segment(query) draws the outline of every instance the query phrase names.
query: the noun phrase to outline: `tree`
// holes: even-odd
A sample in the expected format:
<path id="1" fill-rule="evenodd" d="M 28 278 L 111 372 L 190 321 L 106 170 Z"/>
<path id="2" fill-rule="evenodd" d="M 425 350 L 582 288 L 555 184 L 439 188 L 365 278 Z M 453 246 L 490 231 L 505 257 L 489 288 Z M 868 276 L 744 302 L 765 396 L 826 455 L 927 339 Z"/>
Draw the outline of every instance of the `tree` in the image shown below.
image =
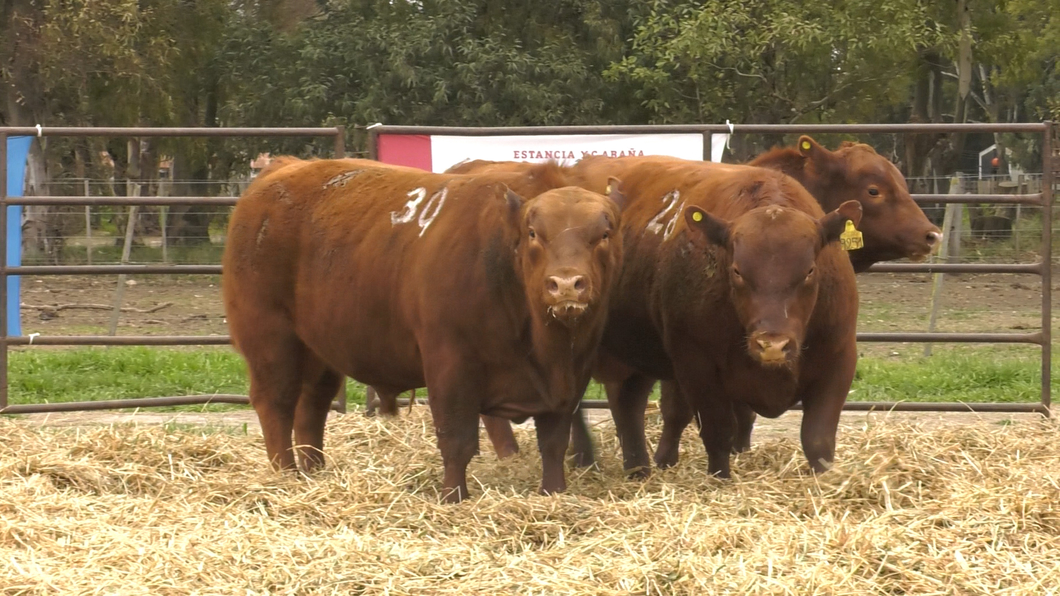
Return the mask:
<path id="1" fill-rule="evenodd" d="M 639 109 L 622 90 L 604 80 L 601 73 L 611 61 L 621 56 L 628 3 L 614 2 L 602 4 L 580 0 L 553 1 L 517 9 L 503 2 L 457 1 L 392 2 L 381 0 L 351 0 L 329 3 L 321 13 L 286 35 L 262 20 L 241 22 L 231 35 L 225 57 L 230 80 L 237 81 L 223 112 L 227 121 L 249 123 L 282 122 L 295 125 L 330 123 L 365 124 L 379 121 L 394 124 L 501 125 L 580 124 L 618 122 Z"/>
<path id="2" fill-rule="evenodd" d="M 647 13 L 638 18 L 630 54 L 607 71 L 613 81 L 629 81 L 636 89 L 635 93 L 649 111 L 651 122 L 732 122 L 736 123 L 847 122 L 874 120 L 878 113 L 906 101 L 910 80 L 910 68 L 918 46 L 935 45 L 941 33 L 929 23 L 923 7 L 913 0 L 858 1 L 839 3 L 806 3 L 789 0 L 742 1 L 734 0 L 681 2 L 655 0 Z M 750 145 L 742 150 L 744 159 L 763 147 Z"/>

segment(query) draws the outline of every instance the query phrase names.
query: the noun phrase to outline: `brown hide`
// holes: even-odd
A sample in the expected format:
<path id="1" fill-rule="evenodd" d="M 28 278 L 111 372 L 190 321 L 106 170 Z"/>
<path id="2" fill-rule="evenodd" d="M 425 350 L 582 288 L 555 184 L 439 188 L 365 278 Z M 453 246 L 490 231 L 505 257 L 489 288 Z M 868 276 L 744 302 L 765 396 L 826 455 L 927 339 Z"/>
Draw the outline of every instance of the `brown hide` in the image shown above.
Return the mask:
<path id="1" fill-rule="evenodd" d="M 444 173 L 455 174 L 479 174 L 495 172 L 522 172 L 534 166 L 529 162 L 513 162 L 482 160 L 465 160 L 454 165 L 447 169 Z"/>
<path id="2" fill-rule="evenodd" d="M 864 233 L 865 248 L 848 253 L 856 269 L 863 270 L 880 259 L 919 256 L 941 237 L 908 195 L 903 177 L 892 165 L 865 145 L 846 146 L 835 152 L 828 151 L 808 137 L 802 137 L 799 145 L 810 149 L 775 149 L 752 162 L 790 173 L 802 181 L 825 210 L 833 210 L 846 200 L 858 200 L 864 209 L 859 227 Z M 734 166 L 704 162 L 693 162 L 662 156 L 617 158 L 589 157 L 582 160 L 571 170 L 572 181 L 584 187 L 601 193 L 610 177 L 624 178 L 631 169 L 649 165 L 666 168 L 671 174 L 690 176 L 702 171 L 731 170 Z M 634 436 L 644 424 L 636 412 L 644 409 L 653 382 L 635 375 L 622 361 L 612 358 L 597 365 L 596 378 L 604 382 L 610 399 L 627 402 L 620 410 L 634 411 L 616 415 L 616 425 L 630 427 Z M 676 464 L 680 434 L 692 419 L 692 414 L 672 382 L 663 381 L 661 406 L 664 419 L 663 435 L 655 459 L 661 467 Z M 739 404 L 735 404 L 738 430 L 734 448 L 740 450 L 748 449 L 755 413 Z M 635 444 L 623 445 L 628 469 L 646 471 L 646 447 L 639 449 Z M 471 169 L 527 167 L 525 163 L 496 162 L 479 162 Z M 591 445 L 587 437 L 578 437 L 578 432 L 587 434 L 585 424 L 575 424 L 575 445 Z M 578 454 L 582 462 L 591 463 L 591 447 Z M 636 330 L 631 337 L 643 337 L 642 330 Z M 875 187 L 876 196 L 868 194 Z"/>
<path id="3" fill-rule="evenodd" d="M 778 148 L 761 155 L 748 164 L 780 170 L 799 181 L 818 201 L 826 211 L 835 209 L 846 200 L 857 200 L 864 210 L 860 229 L 864 235 L 864 248 L 849 253 L 856 272 L 864 271 L 876 262 L 904 258 L 923 260 L 941 239 L 941 231 L 930 222 L 909 194 L 906 181 L 898 169 L 869 145 L 846 143 L 836 151 L 829 151 L 807 136 L 799 138 L 796 148 Z"/>
<path id="4" fill-rule="evenodd" d="M 877 261 L 904 257 L 919 258 L 942 238 L 939 230 L 929 222 L 907 192 L 904 178 L 893 165 L 866 145 L 847 144 L 832 153 L 805 135 L 798 140 L 801 150 L 793 148 L 775 149 L 755 159 L 751 164 L 783 171 L 800 181 L 826 211 L 834 210 L 845 201 L 856 200 L 862 205 L 862 219 L 857 228 L 864 233 L 864 248 L 847 253 L 856 271 L 863 271 Z M 726 164 L 688 161 L 662 156 L 620 158 L 588 157 L 579 162 L 571 172 L 572 180 L 587 189 L 602 188 L 609 177 L 623 178 L 629 169 L 648 164 L 677 168 L 680 163 L 688 167 L 682 170 L 690 175 L 693 171 L 732 168 Z M 660 402 L 665 428 L 654 460 L 663 468 L 677 462 L 680 433 L 692 419 L 692 412 L 683 402 L 676 388 L 664 380 Z M 749 448 L 755 413 L 737 406 L 738 430 L 735 449 L 740 452 Z M 651 385 L 641 382 L 634 384 L 644 387 L 644 396 L 634 402 L 646 401 Z M 619 382 L 606 383 L 608 393 L 619 393 Z M 632 459 L 642 461 L 642 453 Z"/>
<path id="5" fill-rule="evenodd" d="M 654 159 L 618 173 L 629 204 L 623 216 L 626 259 L 614 293 L 600 359 L 615 359 L 638 371 L 625 378 L 609 379 L 616 395 L 609 394 L 628 471 L 648 468 L 643 432 L 644 379 L 672 379 L 702 420 L 701 435 L 708 452 L 710 472 L 726 476 L 740 406 L 773 418 L 800 401 L 804 402 L 803 449 L 815 470 L 833 458 L 836 423 L 854 374 L 857 294 L 851 262 L 835 242 L 846 218 L 857 219 L 857 204 L 849 203 L 827 217 L 802 185 L 776 171 L 744 166 L 696 167 Z M 684 212 L 701 214 L 699 231 L 690 230 Z"/>
<path id="6" fill-rule="evenodd" d="M 233 343 L 249 363 L 251 401 L 261 421 L 269 459 L 279 467 L 293 467 L 292 431 L 304 468 L 322 464 L 323 428 L 329 403 L 345 374 L 390 396 L 426 385 L 444 465 L 446 499 L 455 501 L 467 496 L 465 467 L 476 449 L 479 413 L 521 420 L 534 416 L 542 455 L 544 493 L 564 490 L 562 457 L 567 445 L 571 415 L 586 386 L 602 330 L 610 289 L 622 259 L 618 204 L 581 188 L 563 187 L 563 174 L 554 164 L 533 168 L 533 175 L 505 173 L 477 176 L 444 175 L 344 158 L 290 164 L 258 178 L 239 201 L 231 218 L 223 265 L 222 291 Z M 533 198 L 525 201 L 507 189 L 516 189 Z"/>
<path id="7" fill-rule="evenodd" d="M 258 172 L 254 180 L 261 180 L 289 166 L 295 165 L 299 166 L 311 162 L 292 156 L 278 156 L 270 159 L 268 164 Z"/>

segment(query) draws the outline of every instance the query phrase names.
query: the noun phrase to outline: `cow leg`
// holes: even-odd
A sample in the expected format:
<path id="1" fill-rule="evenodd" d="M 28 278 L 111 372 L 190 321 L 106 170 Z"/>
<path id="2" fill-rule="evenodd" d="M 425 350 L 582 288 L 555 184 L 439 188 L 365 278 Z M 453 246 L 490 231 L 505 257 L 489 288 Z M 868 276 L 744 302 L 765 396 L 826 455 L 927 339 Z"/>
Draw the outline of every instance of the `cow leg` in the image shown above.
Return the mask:
<path id="1" fill-rule="evenodd" d="M 431 396 L 430 401 L 437 439 L 443 462 L 443 485 L 442 498 L 444 502 L 458 503 L 468 496 L 466 477 L 466 468 L 478 449 L 478 417 L 474 411 L 447 411 L 433 405 L 438 402 Z"/>
<path id="2" fill-rule="evenodd" d="M 826 471 L 833 464 L 837 430 L 841 412 L 854 376 L 857 356 L 855 350 L 847 350 L 847 354 L 840 358 L 838 364 L 831 369 L 828 375 L 814 383 L 809 384 L 802 396 L 803 416 L 801 427 L 801 439 L 804 453 L 813 471 L 819 473 Z"/>
<path id="3" fill-rule="evenodd" d="M 481 415 L 481 420 L 485 428 L 487 434 L 499 459 L 503 459 L 511 456 L 519 452 L 519 447 L 514 435 L 510 420 L 493 416 Z"/>
<path id="4" fill-rule="evenodd" d="M 619 383 L 610 382 L 605 384 L 609 405 L 616 428 L 623 454 L 623 467 L 629 476 L 642 478 L 647 477 L 651 471 L 649 454 L 647 449 L 644 422 L 648 400 L 655 380 L 639 373 L 634 373 Z"/>
<path id="5" fill-rule="evenodd" d="M 443 346 L 437 349 L 423 348 L 426 382 L 429 389 L 427 397 L 443 462 L 443 478 L 442 501 L 455 504 L 468 496 L 466 477 L 466 468 L 478 450 L 479 414 L 483 401 L 482 390 L 475 381 L 482 376 L 478 370 L 466 368 Z"/>
<path id="6" fill-rule="evenodd" d="M 731 478 L 730 461 L 730 456 L 733 450 L 735 434 L 735 417 L 732 404 L 724 398 L 709 397 L 700 401 L 696 409 L 698 417 L 701 422 L 700 435 L 708 456 L 708 473 L 721 478 Z"/>
<path id="7" fill-rule="evenodd" d="M 700 435 L 708 456 L 708 473 L 723 478 L 730 478 L 730 456 L 733 449 L 735 434 L 735 415 L 732 402 L 717 379 L 716 368 L 709 363 L 681 361 L 674 363 L 680 367 L 676 370 L 678 386 L 676 394 L 684 396 L 688 405 L 692 407 L 700 427 Z"/>
<path id="8" fill-rule="evenodd" d="M 365 386 L 365 416 L 372 417 L 376 415 L 376 412 L 380 402 L 376 390 L 370 386 Z"/>
<path id="9" fill-rule="evenodd" d="M 398 408 L 397 399 L 401 392 L 397 392 L 379 388 L 373 388 L 373 392 L 377 395 L 377 410 L 379 414 L 385 417 L 392 418 L 398 416 Z"/>
<path id="10" fill-rule="evenodd" d="M 588 426 L 587 415 L 583 408 L 579 408 L 572 417 L 571 428 L 571 436 L 570 436 L 572 460 L 573 465 L 580 468 L 585 468 L 595 466 L 595 460 L 594 447 L 590 431 Z"/>
<path id="11" fill-rule="evenodd" d="M 676 381 L 661 381 L 660 407 L 663 423 L 662 431 L 654 458 L 656 465 L 663 469 L 675 466 L 679 458 L 680 439 L 684 431 L 694 418 L 694 411 L 682 394 Z"/>
<path id="12" fill-rule="evenodd" d="M 564 465 L 564 460 L 569 444 L 571 432 L 571 422 L 572 414 L 566 413 L 549 413 L 534 417 L 537 438 L 542 460 L 542 480 L 540 488 L 541 494 L 552 494 L 562 492 L 566 489 Z"/>
<path id="13" fill-rule="evenodd" d="M 741 402 L 737 402 L 733 404 L 736 425 L 733 449 L 733 453 L 740 453 L 748 451 L 751 446 L 751 436 L 757 415 L 749 406 Z"/>
<path id="14" fill-rule="evenodd" d="M 312 362 L 306 362 L 306 379 L 303 383 L 302 389 L 295 412 L 294 423 L 294 436 L 302 467 L 307 473 L 324 465 L 323 442 L 325 425 L 332 401 L 344 380 L 343 376 L 325 365 L 313 355 Z"/>
<path id="15" fill-rule="evenodd" d="M 250 383 L 249 395 L 251 404 L 257 414 L 264 438 L 268 458 L 271 465 L 279 469 L 291 469 L 296 465 L 292 441 L 295 412 L 302 384 L 301 364 L 305 348 L 295 337 L 284 340 L 258 343 L 258 349 L 248 350 L 244 353 L 248 364 Z"/>
<path id="16" fill-rule="evenodd" d="M 469 420 L 463 421 L 446 420 L 441 424 L 436 423 L 436 434 L 443 461 L 443 501 L 450 503 L 460 502 L 469 495 L 466 479 L 466 468 L 478 449 L 478 418 L 473 416 Z"/>

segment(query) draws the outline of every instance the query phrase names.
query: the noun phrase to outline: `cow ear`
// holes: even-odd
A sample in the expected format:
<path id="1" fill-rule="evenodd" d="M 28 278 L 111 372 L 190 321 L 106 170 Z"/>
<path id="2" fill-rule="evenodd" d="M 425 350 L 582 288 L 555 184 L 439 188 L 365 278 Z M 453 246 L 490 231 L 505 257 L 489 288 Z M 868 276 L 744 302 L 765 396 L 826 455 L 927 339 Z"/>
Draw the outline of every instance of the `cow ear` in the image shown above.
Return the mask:
<path id="1" fill-rule="evenodd" d="M 806 134 L 799 138 L 797 147 L 800 153 L 805 157 L 818 164 L 823 165 L 829 162 L 832 156 L 832 152 L 819 144 Z"/>
<path id="2" fill-rule="evenodd" d="M 836 210 L 829 213 L 819 220 L 819 224 L 821 231 L 822 241 L 822 245 L 826 245 L 839 239 L 846 229 L 847 221 L 852 222 L 855 229 L 859 225 L 862 217 L 862 208 L 859 202 L 854 200 L 850 200 L 841 204 Z"/>
<path id="3" fill-rule="evenodd" d="M 620 212 L 625 209 L 627 201 L 626 195 L 622 192 L 620 180 L 614 177 L 609 177 L 606 189 L 606 194 L 615 204 Z"/>
<path id="4" fill-rule="evenodd" d="M 694 237 L 700 236 L 710 243 L 719 246 L 727 246 L 729 239 L 729 223 L 713 216 L 698 207 L 690 206 L 685 209 L 684 216 L 687 224 Z"/>
<path id="5" fill-rule="evenodd" d="M 509 220 L 514 223 L 518 222 L 520 213 L 525 200 L 525 199 L 504 185 L 504 196 Z"/>

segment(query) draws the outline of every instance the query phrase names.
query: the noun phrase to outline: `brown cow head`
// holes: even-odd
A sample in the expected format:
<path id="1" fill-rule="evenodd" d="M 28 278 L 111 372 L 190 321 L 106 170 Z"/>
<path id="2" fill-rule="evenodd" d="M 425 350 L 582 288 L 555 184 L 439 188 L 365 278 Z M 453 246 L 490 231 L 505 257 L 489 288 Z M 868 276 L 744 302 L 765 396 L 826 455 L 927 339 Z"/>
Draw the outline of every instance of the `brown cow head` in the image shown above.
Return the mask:
<path id="1" fill-rule="evenodd" d="M 518 262 L 531 306 L 546 324 L 554 320 L 571 329 L 585 313 L 602 306 L 601 302 L 621 264 L 622 246 L 618 219 L 625 199 L 613 180 L 607 197 L 576 187 L 567 187 L 551 190 L 525 202 L 514 193 L 508 192 L 509 209 L 523 235 L 516 250 Z"/>
<path id="2" fill-rule="evenodd" d="M 731 299 L 747 339 L 747 350 L 754 359 L 766 366 L 794 366 L 797 362 L 807 325 L 816 303 L 818 288 L 817 258 L 823 247 L 838 240 L 848 220 L 857 225 L 861 218 L 861 206 L 855 201 L 847 201 L 820 219 L 815 219 L 801 211 L 779 206 L 758 207 L 743 214 L 731 223 L 715 217 L 694 206 L 685 209 L 685 218 L 693 236 L 699 235 L 709 243 L 721 247 L 729 262 L 725 263 Z"/>
<path id="3" fill-rule="evenodd" d="M 845 201 L 854 200 L 861 204 L 863 213 L 860 229 L 864 236 L 864 248 L 849 253 L 856 272 L 864 271 L 875 262 L 909 257 L 914 260 L 924 260 L 942 237 L 940 229 L 930 222 L 908 192 L 906 180 L 894 165 L 867 145 L 846 143 L 833 153 L 807 136 L 802 136 L 798 142 L 798 149 L 808 162 L 801 172 L 800 181 L 817 199 L 826 211 L 833 210 Z"/>

